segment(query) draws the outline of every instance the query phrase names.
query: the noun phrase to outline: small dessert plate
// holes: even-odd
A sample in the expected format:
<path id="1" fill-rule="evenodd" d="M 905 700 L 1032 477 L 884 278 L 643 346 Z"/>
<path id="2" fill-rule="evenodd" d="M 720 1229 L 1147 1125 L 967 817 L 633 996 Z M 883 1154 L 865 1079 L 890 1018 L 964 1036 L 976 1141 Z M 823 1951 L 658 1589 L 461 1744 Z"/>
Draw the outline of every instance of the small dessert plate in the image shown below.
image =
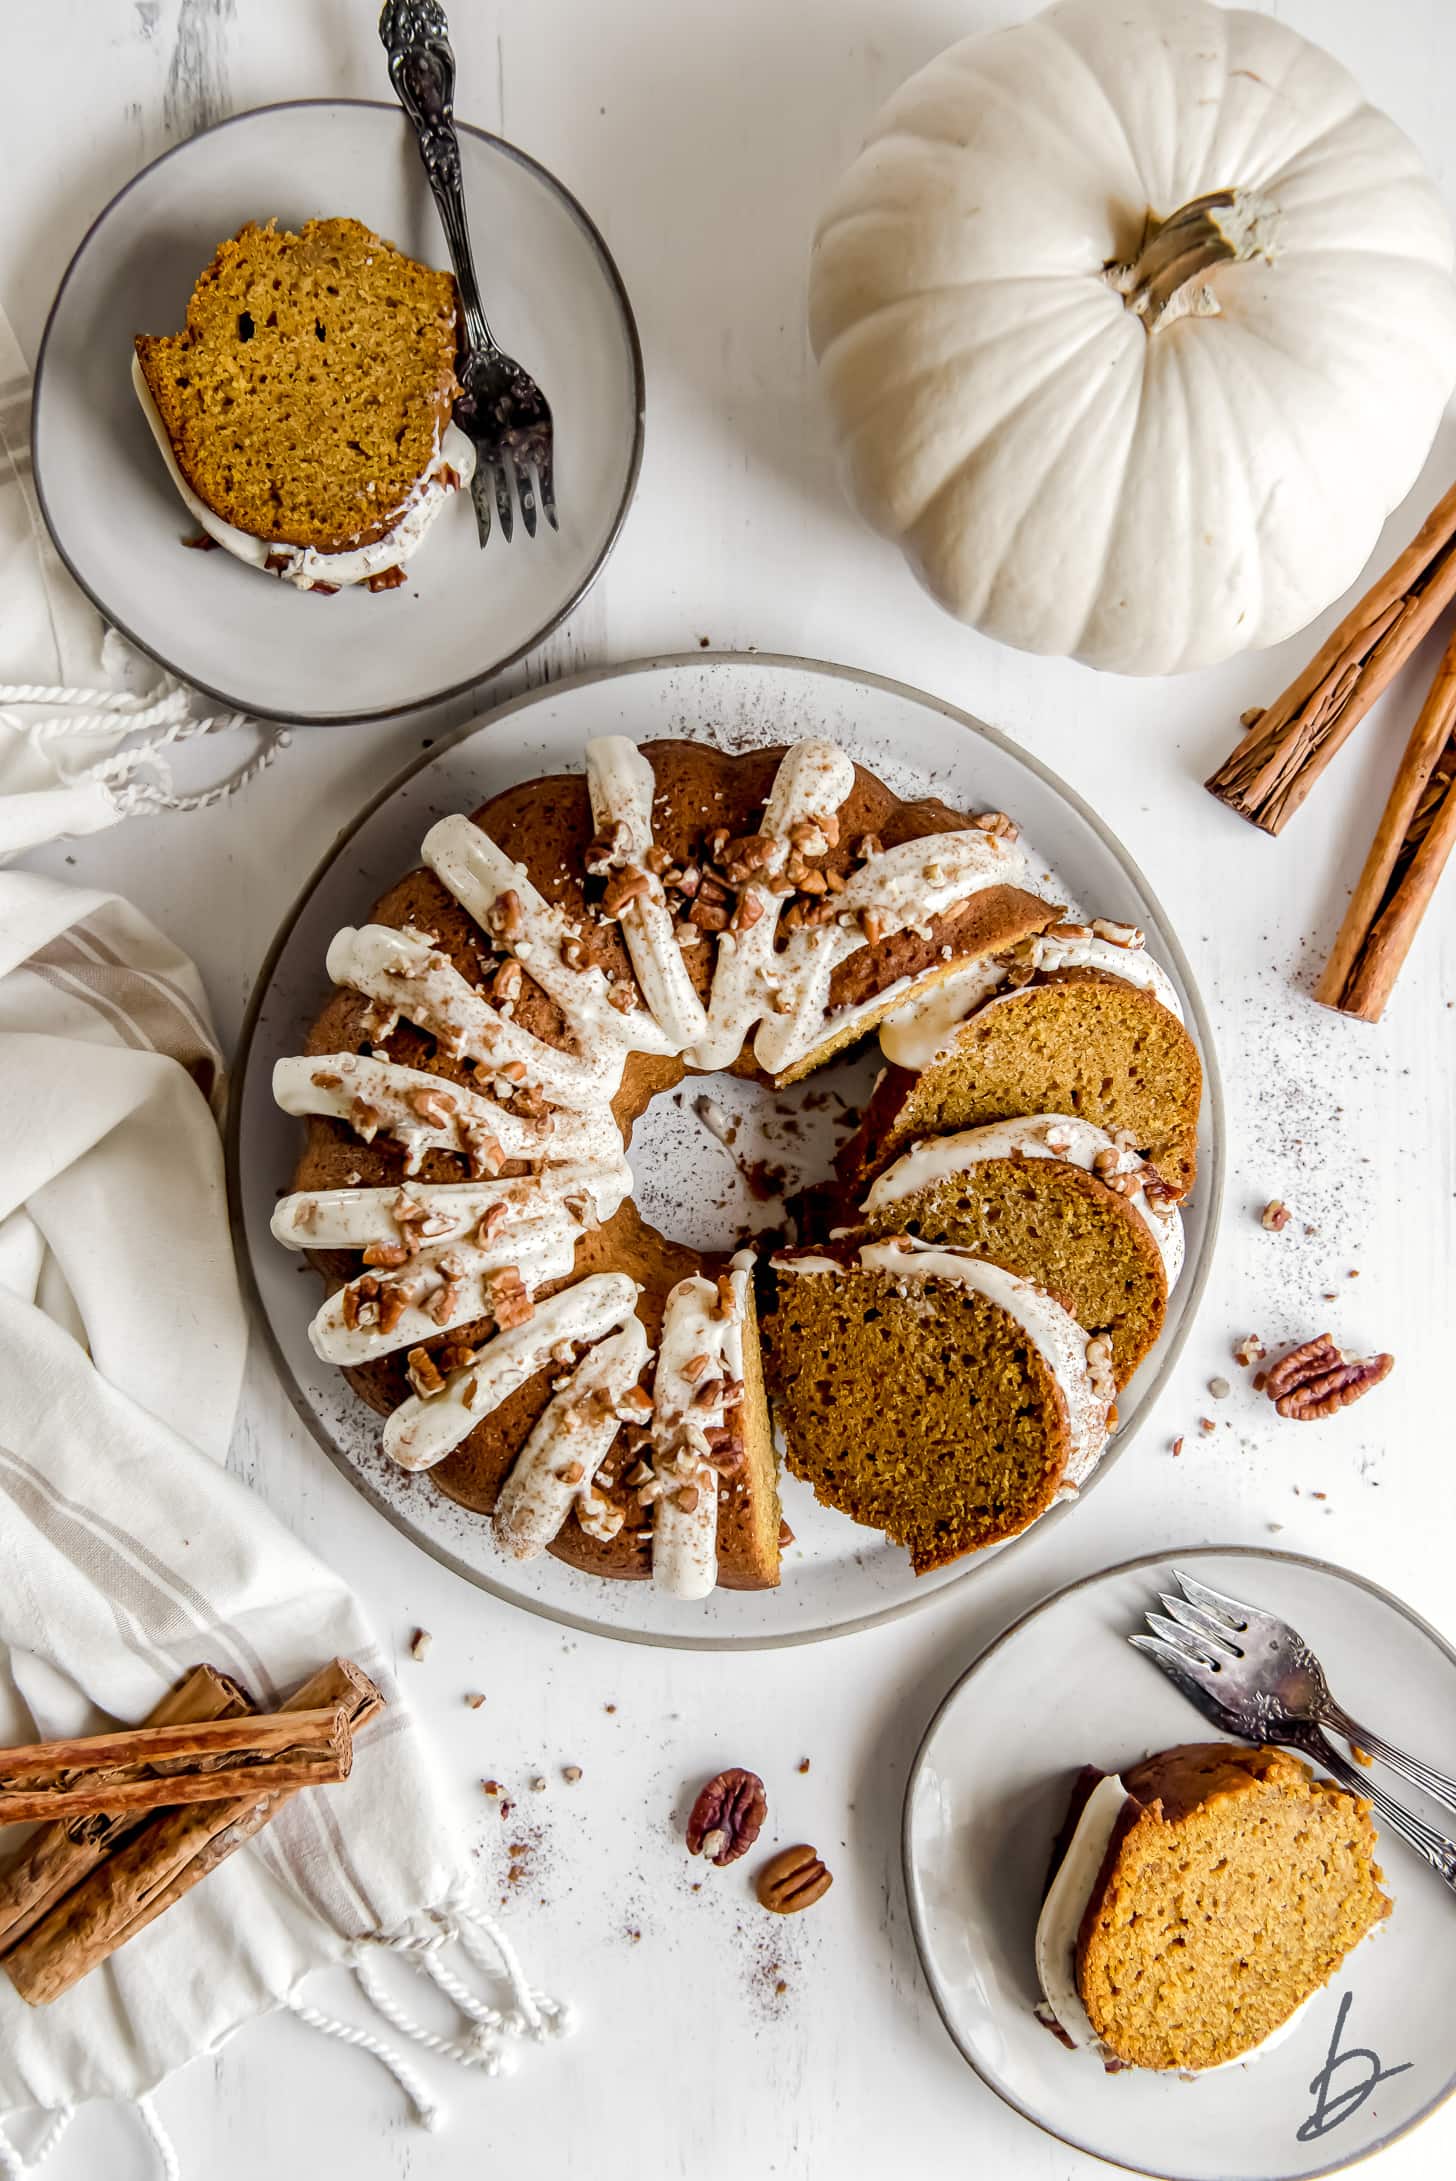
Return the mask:
<path id="1" fill-rule="evenodd" d="M 1138 1559 L 1079 1581 L 1044 1601 L 997 1639 L 957 1682 L 931 1721 L 911 1771 L 904 1808 L 903 1856 L 911 1919 L 928 1983 L 946 2026 L 968 2063 L 1014 2110 L 1075 2149 L 1165 2181 L 1307 2181 L 1367 2158 L 1413 2127 L 1456 2088 L 1450 2025 L 1456 2017 L 1456 1907 L 1430 1869 L 1396 1837 L 1383 1832 L 1378 1854 L 1395 1911 L 1312 2000 L 1287 2038 L 1256 2061 L 1193 2077 L 1106 2068 L 1093 2051 L 1068 2049 L 1037 2019 L 1033 1939 L 1050 1857 L 1075 1772 L 1087 1761 L 1110 1770 L 1170 1745 L 1221 1738 L 1127 1637 L 1180 1565 L 1216 1589 L 1257 1602 L 1290 1621 L 1316 1649 L 1341 1700 L 1399 1744 L 1448 1763 L 1456 1721 L 1456 1653 L 1410 1609 L 1366 1579 L 1315 1560 L 1259 1549 L 1196 1548 Z M 1415 1791 L 1387 1780 L 1402 1801 L 1419 1804 Z"/>
<path id="2" fill-rule="evenodd" d="M 633 313 L 608 249 L 581 206 L 543 167 L 497 137 L 458 123 L 464 182 L 492 324 L 549 395 L 555 421 L 555 484 L 561 529 L 479 548 L 468 493 L 453 496 L 395 590 L 304 593 L 221 552 L 184 549 L 197 528 L 173 487 L 130 383 L 134 334 L 179 331 L 194 282 L 220 243 L 251 218 L 295 229 L 312 216 L 351 215 L 425 263 L 449 263 L 413 134 L 397 105 L 312 100 L 249 111 L 198 135 L 144 168 L 102 212 L 78 248 L 52 306 L 36 370 L 32 447 L 37 496 L 58 552 L 105 617 L 168 670 L 232 708 L 300 724 L 340 724 L 406 710 L 473 686 L 537 645 L 582 598 L 611 551 L 636 485 L 643 441 L 644 373 Z"/>

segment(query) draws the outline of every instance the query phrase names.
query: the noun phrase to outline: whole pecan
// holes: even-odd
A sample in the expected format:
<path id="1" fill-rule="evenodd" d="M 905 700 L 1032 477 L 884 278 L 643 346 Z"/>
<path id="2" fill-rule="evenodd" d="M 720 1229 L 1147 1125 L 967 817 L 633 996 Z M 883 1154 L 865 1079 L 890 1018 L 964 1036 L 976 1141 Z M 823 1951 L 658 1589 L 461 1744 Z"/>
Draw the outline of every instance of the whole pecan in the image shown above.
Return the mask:
<path id="1" fill-rule="evenodd" d="M 744 1768 L 730 1768 L 709 1781 L 698 1795 L 687 1823 L 686 1842 L 690 1854 L 702 1854 L 722 1868 L 746 1854 L 757 1838 L 767 1815 L 766 1793 L 761 1778 Z"/>
<path id="2" fill-rule="evenodd" d="M 825 1895 L 832 1884 L 832 1876 L 812 1846 L 801 1844 L 782 1850 L 763 1866 L 756 1881 L 757 1898 L 763 1907 L 777 1914 L 793 1914 L 811 1906 Z"/>
<path id="3" fill-rule="evenodd" d="M 1319 1420 L 1330 1416 L 1362 1396 L 1388 1376 L 1394 1365 L 1394 1356 L 1385 1352 L 1366 1358 L 1345 1358 L 1328 1333 L 1323 1333 L 1291 1351 L 1266 1372 L 1263 1388 L 1280 1415 L 1292 1420 Z"/>

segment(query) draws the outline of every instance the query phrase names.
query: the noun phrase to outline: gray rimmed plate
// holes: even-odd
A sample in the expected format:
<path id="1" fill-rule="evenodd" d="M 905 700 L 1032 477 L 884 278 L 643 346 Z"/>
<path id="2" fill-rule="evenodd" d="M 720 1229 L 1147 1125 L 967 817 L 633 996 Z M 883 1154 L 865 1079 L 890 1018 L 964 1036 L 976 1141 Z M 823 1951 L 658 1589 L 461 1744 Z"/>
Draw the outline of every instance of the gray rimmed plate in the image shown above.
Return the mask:
<path id="1" fill-rule="evenodd" d="M 1033 1936 L 1051 1849 L 1075 1771 L 1087 1761 L 1108 1769 L 1176 1743 L 1221 1738 L 1151 1663 L 1124 1640 L 1182 1565 L 1214 1587 L 1285 1616 L 1316 1648 L 1342 1701 L 1397 1742 L 1446 1765 L 1456 1737 L 1456 1654 L 1426 1622 L 1374 1583 L 1325 1563 L 1271 1550 L 1197 1547 L 1138 1559 L 1074 1583 L 1034 1608 L 981 1654 L 940 1705 L 911 1768 L 904 1809 L 903 1858 L 911 1917 L 926 1976 L 946 2026 L 967 2061 L 1011 2107 L 1074 2148 L 1163 2181 L 1308 2181 L 1366 2158 L 1418 2123 L 1456 2087 L 1456 1906 L 1429 1869 L 1395 1837 L 1382 1835 L 1380 1857 L 1395 1910 L 1316 1997 L 1286 2040 L 1254 2062 L 1190 2079 L 1137 2071 L 1108 2074 L 1091 2051 L 1068 2051 L 1034 2016 Z M 1408 1802 L 1415 1792 L 1387 1781 Z"/>
<path id="2" fill-rule="evenodd" d="M 776 1592 L 717 1592 L 699 1604 L 666 1599 L 645 1582 L 601 1582 L 548 1558 L 520 1564 L 497 1553 L 488 1522 L 453 1503 L 427 1476 L 403 1473 L 379 1453 L 379 1421 L 311 1351 L 305 1329 L 319 1297 L 269 1231 L 269 1215 L 298 1155 L 298 1124 L 276 1111 L 269 1090 L 274 1059 L 298 1050 L 328 988 L 323 964 L 330 939 L 418 861 L 420 839 L 439 814 L 472 809 L 510 784 L 550 771 L 581 769 L 584 744 L 595 735 L 692 736 L 735 750 L 826 734 L 906 796 L 940 795 L 957 808 L 1010 810 L 1068 898 L 1145 927 L 1149 945 L 1173 976 L 1207 1069 L 1198 1186 L 1186 1216 L 1188 1255 L 1160 1343 L 1120 1401 L 1123 1425 L 1096 1474 L 1102 1475 L 1134 1439 L 1191 1326 L 1211 1260 L 1223 1174 L 1223 1109 L 1208 1024 L 1181 948 L 1148 884 L 1100 818 L 1057 778 L 996 731 L 913 689 L 854 670 L 775 656 L 698 654 L 589 672 L 508 703 L 418 760 L 345 832 L 290 914 L 259 977 L 238 1057 L 229 1142 L 230 1184 L 240 1253 L 287 1389 L 315 1437 L 375 1504 L 417 1542 L 480 1586 L 558 1620 L 620 1638 L 694 1648 L 745 1648 L 814 1640 L 892 1618 L 973 1577 L 994 1555 L 984 1553 L 917 1580 L 902 1550 L 815 1502 L 807 1486 L 785 1479 L 785 1510 L 796 1537 Z M 630 1156 L 644 1216 L 693 1247 L 727 1247 L 773 1213 L 754 1198 L 754 1157 L 822 1174 L 833 1091 L 853 1102 L 867 1091 L 875 1066 L 870 1054 L 796 1086 L 799 1120 L 779 1126 L 781 1106 L 721 1076 L 656 1099 L 635 1128 Z M 1075 1511 L 1069 1502 L 1001 1551 L 1030 1551 L 1038 1534 Z M 692 1110 L 698 1095 L 711 1095 L 720 1133 L 738 1133 L 732 1151 Z"/>
<path id="3" fill-rule="evenodd" d="M 252 217 L 295 228 L 312 216 L 350 214 L 427 263 L 448 263 L 414 138 L 396 105 L 312 100 L 248 111 L 196 136 L 141 171 L 102 212 L 78 248 L 52 306 L 37 365 L 31 442 L 38 498 L 59 553 L 104 615 L 163 666 L 232 708 L 303 724 L 336 724 L 405 710 L 472 686 L 540 643 L 584 595 L 612 548 L 634 491 L 642 451 L 643 365 L 632 311 L 608 248 L 580 205 L 543 167 L 503 140 L 459 123 L 464 185 L 491 316 L 500 337 L 545 388 L 555 416 L 555 478 L 561 530 L 479 550 L 467 494 L 448 504 L 397 590 L 304 594 L 219 552 L 186 551 L 181 541 L 196 530 L 170 482 L 130 385 L 133 334 L 180 330 L 192 285 L 220 242 Z"/>

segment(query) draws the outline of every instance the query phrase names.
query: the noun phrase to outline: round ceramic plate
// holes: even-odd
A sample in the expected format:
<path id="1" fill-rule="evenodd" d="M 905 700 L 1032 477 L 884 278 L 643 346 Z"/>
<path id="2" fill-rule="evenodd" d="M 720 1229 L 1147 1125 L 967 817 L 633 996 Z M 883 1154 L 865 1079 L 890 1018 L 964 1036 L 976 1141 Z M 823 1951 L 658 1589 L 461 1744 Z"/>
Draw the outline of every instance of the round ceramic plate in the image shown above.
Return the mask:
<path id="1" fill-rule="evenodd" d="M 130 383 L 134 333 L 180 331 L 194 282 L 220 242 L 252 218 L 296 229 L 310 217 L 350 214 L 426 263 L 448 262 L 411 128 L 394 104 L 312 101 L 251 110 L 195 137 L 143 169 L 100 215 L 77 250 L 53 305 L 36 370 L 32 452 L 38 497 L 58 551 L 104 615 L 164 667 L 233 708 L 299 723 L 336 723 L 404 710 L 472 685 L 535 646 L 579 601 L 609 554 L 634 490 L 642 446 L 644 383 L 636 328 L 615 264 L 582 207 L 543 168 L 504 141 L 460 124 L 463 182 L 495 334 L 540 382 L 553 408 L 559 529 L 479 548 L 468 493 L 452 498 L 396 591 L 318 596 L 262 576 L 225 553 L 185 551 L 181 541 L 196 530 L 168 477 Z"/>
<path id="2" fill-rule="evenodd" d="M 1034 1932 L 1050 1854 L 1075 1772 L 1085 1761 L 1110 1769 L 1181 1742 L 1223 1738 L 1127 1639 L 1182 1565 L 1213 1587 L 1285 1617 L 1316 1649 L 1342 1702 L 1397 1743 L 1448 1769 L 1456 1736 L 1456 1655 L 1426 1623 L 1377 1586 L 1327 1564 L 1273 1551 L 1199 1548 L 1138 1560 L 1075 1583 L 1035 1608 L 995 1642 L 956 1684 L 931 1722 L 911 1772 L 904 1811 L 904 1864 L 912 1921 L 929 1985 L 948 2029 L 970 2065 L 1017 2111 L 1078 2150 L 1172 2181 L 1305 2181 L 1365 2158 L 1413 2126 L 1456 2087 L 1450 2025 L 1456 2017 L 1456 1908 L 1428 1867 L 1393 1835 L 1382 1836 L 1380 1858 L 1395 1912 L 1315 1998 L 1286 2041 L 1253 2063 L 1194 2078 L 1105 2069 L 1093 2052 L 1067 2050 L 1035 2017 Z M 1416 1791 L 1387 1780 L 1402 1801 L 1420 1803 Z"/>
<path id="3" fill-rule="evenodd" d="M 902 1551 L 815 1502 L 807 1487 L 785 1480 L 785 1510 L 796 1537 L 775 1592 L 725 1592 L 691 1605 L 662 1596 L 647 1582 L 602 1582 L 546 1558 L 520 1565 L 497 1554 L 488 1522 L 451 1502 L 428 1476 L 403 1473 L 378 1452 L 380 1422 L 312 1352 L 305 1331 L 318 1298 L 269 1231 L 269 1215 L 297 1159 L 299 1125 L 274 1109 L 269 1088 L 274 1059 L 298 1050 L 328 988 L 323 965 L 329 940 L 417 862 L 421 837 L 442 812 L 473 809 L 510 784 L 550 771 L 579 770 L 588 738 L 622 732 L 640 741 L 688 734 L 733 750 L 826 734 L 906 796 L 940 795 L 957 808 L 1010 810 L 1065 894 L 1111 917 L 1137 922 L 1178 985 L 1207 1070 L 1198 1191 L 1187 1216 L 1188 1256 L 1161 1342 L 1120 1402 L 1124 1423 L 1097 1474 L 1129 1446 L 1190 1326 L 1211 1257 L 1221 1183 L 1223 1114 L 1205 1017 L 1180 948 L 1147 884 L 1097 816 L 1054 777 L 995 732 L 916 691 L 848 670 L 775 657 L 698 655 L 603 670 L 544 688 L 503 707 L 417 763 L 343 836 L 289 918 L 260 977 L 239 1058 L 229 1153 L 241 1248 L 285 1382 L 320 1443 L 412 1538 L 485 1588 L 566 1622 L 628 1639 L 714 1649 L 812 1640 L 892 1617 L 975 1575 L 986 1554 L 916 1580 Z M 720 1075 L 655 1100 L 634 1130 L 631 1157 L 641 1209 L 658 1226 L 694 1247 L 725 1247 L 782 1216 L 764 1186 L 782 1168 L 792 1182 L 823 1177 L 837 1119 L 866 1093 L 875 1068 L 872 1052 L 774 1099 Z"/>

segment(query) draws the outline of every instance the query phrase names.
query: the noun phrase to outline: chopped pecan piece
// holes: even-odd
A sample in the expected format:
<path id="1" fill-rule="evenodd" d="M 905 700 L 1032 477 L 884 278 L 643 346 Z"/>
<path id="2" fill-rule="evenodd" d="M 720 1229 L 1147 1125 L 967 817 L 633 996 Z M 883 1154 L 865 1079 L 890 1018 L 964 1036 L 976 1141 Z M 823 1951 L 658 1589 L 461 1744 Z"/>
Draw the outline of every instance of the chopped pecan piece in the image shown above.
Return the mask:
<path id="1" fill-rule="evenodd" d="M 718 1774 L 703 1787 L 694 1804 L 686 1828 L 686 1845 L 691 1855 L 705 1854 L 717 1867 L 724 1867 L 746 1854 L 758 1837 L 767 1816 L 766 1790 L 758 1775 L 737 1766 Z"/>
<path id="2" fill-rule="evenodd" d="M 885 936 L 885 925 L 882 913 L 872 908 L 866 907 L 860 911 L 859 918 L 860 927 L 866 941 L 872 946 L 878 944 Z"/>
<path id="3" fill-rule="evenodd" d="M 647 872 L 636 866 L 629 864 L 609 878 L 603 894 L 602 907 L 606 917 L 618 917 L 630 902 L 651 895 L 652 883 Z"/>
<path id="4" fill-rule="evenodd" d="M 1386 1351 L 1367 1358 L 1346 1358 L 1336 1346 L 1330 1334 L 1324 1333 L 1294 1349 L 1266 1372 L 1263 1390 L 1274 1403 L 1278 1414 L 1292 1420 L 1320 1420 L 1353 1403 L 1388 1376 L 1394 1365 L 1394 1356 Z"/>
<path id="5" fill-rule="evenodd" d="M 438 1088 L 415 1088 L 408 1093 L 407 1101 L 412 1111 L 420 1117 L 437 1126 L 445 1126 L 457 1111 L 457 1100 L 442 1086 Z"/>
<path id="6" fill-rule="evenodd" d="M 768 1861 L 759 1872 L 755 1888 L 758 1900 L 763 1907 L 777 1914 L 793 1914 L 811 1906 L 826 1894 L 832 1883 L 832 1876 L 814 1849 L 805 1843 L 782 1850 Z"/>
<path id="7" fill-rule="evenodd" d="M 490 984 L 490 998 L 497 1003 L 513 1002 L 519 995 L 524 979 L 524 974 L 520 961 L 510 958 L 500 964 L 495 971 Z"/>
<path id="8" fill-rule="evenodd" d="M 394 1331 L 408 1304 L 408 1297 L 403 1287 L 398 1283 L 392 1283 L 383 1287 L 378 1302 L 377 1322 L 380 1332 L 386 1335 Z"/>
<path id="9" fill-rule="evenodd" d="M 764 914 L 763 903 L 753 894 L 745 890 L 740 896 L 730 921 L 730 929 L 736 932 L 747 930 L 758 923 Z"/>
<path id="10" fill-rule="evenodd" d="M 534 1304 L 516 1267 L 508 1265 L 488 1275 L 486 1283 L 490 1293 L 492 1312 L 499 1329 L 504 1330 L 527 1322 L 534 1316 Z"/>
<path id="11" fill-rule="evenodd" d="M 407 580 L 405 569 L 397 563 L 383 570 L 375 572 L 367 580 L 367 590 L 372 593 L 378 593 L 402 586 Z"/>
<path id="12" fill-rule="evenodd" d="M 426 1399 L 443 1390 L 445 1380 L 429 1350 L 422 1346 L 409 1350 L 406 1361 L 407 1374 L 417 1395 Z"/>
<path id="13" fill-rule="evenodd" d="M 1019 826 L 1004 812 L 992 811 L 979 814 L 972 819 L 973 828 L 1014 843 L 1019 837 Z"/>
<path id="14" fill-rule="evenodd" d="M 1286 1205 L 1281 1200 L 1271 1200 L 1264 1208 L 1261 1214 L 1261 1224 L 1267 1230 L 1275 1232 L 1282 1231 L 1289 1222 L 1291 1215 Z"/>
<path id="15" fill-rule="evenodd" d="M 510 1206 L 502 1201 L 489 1206 L 481 1219 L 477 1232 L 478 1241 L 482 1244 L 488 1244 L 506 1223 L 510 1215 Z"/>

